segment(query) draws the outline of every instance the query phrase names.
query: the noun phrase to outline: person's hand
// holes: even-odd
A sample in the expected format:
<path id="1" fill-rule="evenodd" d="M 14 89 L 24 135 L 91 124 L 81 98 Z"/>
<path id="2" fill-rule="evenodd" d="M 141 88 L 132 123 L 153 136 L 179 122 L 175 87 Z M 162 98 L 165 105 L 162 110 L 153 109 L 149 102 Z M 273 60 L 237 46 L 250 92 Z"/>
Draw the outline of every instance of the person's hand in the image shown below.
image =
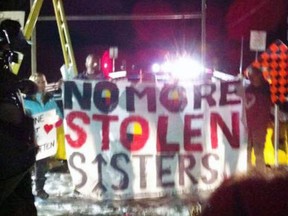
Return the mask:
<path id="1" fill-rule="evenodd" d="M 58 80 L 54 85 L 54 90 L 57 90 L 61 88 L 63 83 L 63 79 L 62 78 Z"/>

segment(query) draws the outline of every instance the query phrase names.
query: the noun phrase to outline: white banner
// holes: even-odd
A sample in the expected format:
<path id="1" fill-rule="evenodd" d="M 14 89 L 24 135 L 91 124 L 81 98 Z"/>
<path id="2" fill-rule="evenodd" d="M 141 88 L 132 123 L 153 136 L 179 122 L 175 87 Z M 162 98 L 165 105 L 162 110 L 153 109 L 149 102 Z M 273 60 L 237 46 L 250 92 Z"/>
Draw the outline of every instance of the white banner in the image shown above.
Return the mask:
<path id="1" fill-rule="evenodd" d="M 160 197 L 168 193 L 200 193 L 215 189 L 220 184 L 224 177 L 247 169 L 247 151 L 246 134 L 241 121 L 242 113 L 241 99 L 235 94 L 238 81 L 201 83 L 185 82 L 176 84 L 132 83 L 127 82 L 89 81 L 74 80 L 64 82 L 64 103 L 66 148 L 67 158 L 74 185 L 78 191 L 97 200 L 108 199 L 130 199 Z"/>
<path id="2" fill-rule="evenodd" d="M 33 115 L 36 140 L 37 145 L 39 146 L 39 150 L 36 156 L 36 160 L 38 160 L 46 158 L 55 155 L 57 151 L 56 127 L 56 122 L 58 118 L 56 114 L 56 110 L 52 110 L 48 111 Z"/>

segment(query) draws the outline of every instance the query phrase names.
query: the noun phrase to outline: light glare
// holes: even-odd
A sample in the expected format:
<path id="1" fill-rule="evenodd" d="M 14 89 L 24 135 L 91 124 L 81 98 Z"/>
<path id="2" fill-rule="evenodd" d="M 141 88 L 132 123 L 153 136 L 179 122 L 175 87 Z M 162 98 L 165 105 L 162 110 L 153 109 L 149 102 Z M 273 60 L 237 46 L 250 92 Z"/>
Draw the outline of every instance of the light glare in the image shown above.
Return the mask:
<path id="1" fill-rule="evenodd" d="M 203 68 L 199 63 L 192 59 L 187 57 L 183 57 L 185 58 L 180 58 L 175 61 L 173 65 L 171 73 L 173 74 L 171 75 L 180 79 L 185 79 L 190 78 L 194 79 L 198 77 L 203 72 Z"/>
<path id="2" fill-rule="evenodd" d="M 160 72 L 161 68 L 161 67 L 158 63 L 154 63 L 152 66 L 152 70 L 155 74 L 156 73 Z"/>
<path id="3" fill-rule="evenodd" d="M 201 74 L 205 73 L 204 67 L 198 62 L 193 59 L 189 56 L 181 56 L 183 57 L 178 57 L 174 59 L 171 59 L 167 61 L 162 64 L 154 63 L 152 66 L 152 72 L 156 73 L 164 73 L 169 74 L 173 77 L 180 80 L 189 79 L 195 79 L 200 78 Z"/>

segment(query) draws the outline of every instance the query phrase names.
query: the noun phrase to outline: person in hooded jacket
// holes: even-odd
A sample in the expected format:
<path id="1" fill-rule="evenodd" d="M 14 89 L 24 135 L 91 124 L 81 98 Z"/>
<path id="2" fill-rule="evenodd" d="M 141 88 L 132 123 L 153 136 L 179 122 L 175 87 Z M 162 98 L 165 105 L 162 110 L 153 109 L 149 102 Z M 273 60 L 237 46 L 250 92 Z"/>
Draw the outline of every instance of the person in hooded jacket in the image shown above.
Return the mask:
<path id="1" fill-rule="evenodd" d="M 56 102 L 53 97 L 53 95 L 46 91 L 46 87 L 47 83 L 46 76 L 42 73 L 36 73 L 31 75 L 30 79 L 38 85 L 38 90 L 36 94 L 28 95 L 24 98 L 24 104 L 26 112 L 31 116 L 35 114 L 41 113 L 47 111 L 55 109 L 57 114 L 60 118 L 60 122 L 63 117 L 61 112 Z M 35 170 L 35 182 L 36 196 L 42 199 L 46 199 L 50 196 L 44 189 L 46 179 L 45 175 L 48 170 L 48 166 L 49 158 L 46 158 L 36 161 Z"/>

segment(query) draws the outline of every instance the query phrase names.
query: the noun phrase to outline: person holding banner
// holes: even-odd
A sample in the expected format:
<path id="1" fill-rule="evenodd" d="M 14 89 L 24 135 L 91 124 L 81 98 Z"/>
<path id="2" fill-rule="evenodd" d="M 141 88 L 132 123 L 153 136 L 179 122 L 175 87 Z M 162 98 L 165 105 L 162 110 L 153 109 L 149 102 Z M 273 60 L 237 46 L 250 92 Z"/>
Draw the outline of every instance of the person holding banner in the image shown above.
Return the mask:
<path id="1" fill-rule="evenodd" d="M 270 97 L 270 90 L 269 83 L 265 79 L 260 69 L 252 66 L 246 70 L 250 83 L 245 90 L 245 103 L 247 123 L 248 133 L 248 166 L 251 166 L 251 153 L 253 148 L 256 159 L 255 166 L 261 170 L 265 170 L 266 166 L 264 158 L 264 150 L 266 138 L 267 131 L 268 127 L 272 125 L 272 113 L 271 115 L 272 103 Z"/>
<path id="2" fill-rule="evenodd" d="M 31 116 L 44 112 L 51 110 L 56 110 L 56 113 L 58 117 L 63 118 L 62 114 L 57 104 L 53 98 L 53 95 L 45 91 L 47 83 L 45 75 L 42 73 L 36 73 L 31 75 L 30 80 L 34 81 L 37 85 L 38 87 L 38 91 L 36 94 L 32 95 L 27 95 L 24 99 L 24 103 L 26 112 L 30 114 Z M 44 158 L 36 161 L 35 170 L 35 181 L 36 195 L 42 199 L 47 199 L 50 195 L 44 190 L 44 186 L 46 179 L 45 175 L 48 170 L 48 158 Z"/>
<path id="3" fill-rule="evenodd" d="M 101 70 L 100 63 L 100 58 L 94 54 L 88 54 L 87 58 L 86 56 L 85 64 L 86 70 L 76 76 L 75 79 L 82 79 L 86 80 L 90 79 L 105 80 L 107 79 Z"/>

